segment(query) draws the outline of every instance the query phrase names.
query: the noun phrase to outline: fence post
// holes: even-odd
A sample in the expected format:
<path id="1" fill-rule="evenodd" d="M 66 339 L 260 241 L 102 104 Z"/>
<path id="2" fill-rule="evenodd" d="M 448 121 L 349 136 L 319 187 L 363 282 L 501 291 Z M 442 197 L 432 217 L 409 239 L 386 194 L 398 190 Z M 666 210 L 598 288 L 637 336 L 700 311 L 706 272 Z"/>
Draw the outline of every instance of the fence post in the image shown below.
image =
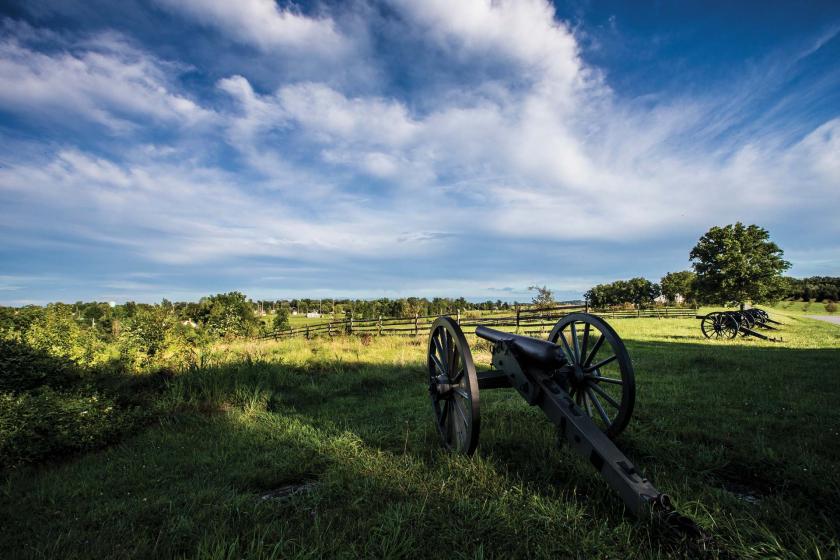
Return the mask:
<path id="1" fill-rule="evenodd" d="M 419 333 L 418 324 L 418 315 L 419 314 L 415 313 L 414 322 L 414 334 L 416 337 Z"/>
<path id="2" fill-rule="evenodd" d="M 459 307 L 457 310 L 457 324 L 460 325 L 461 321 L 461 311 Z"/>
<path id="3" fill-rule="evenodd" d="M 332 321 L 329 321 L 328 324 L 328 336 L 331 337 L 332 337 Z"/>
<path id="4" fill-rule="evenodd" d="M 349 320 L 347 326 L 347 334 L 352 336 L 353 332 L 353 312 L 351 311 L 349 315 Z"/>
<path id="5" fill-rule="evenodd" d="M 305 335 L 307 340 L 311 339 L 310 338 L 310 329 L 308 324 L 306 327 L 306 331 Z"/>
<path id="6" fill-rule="evenodd" d="M 382 315 L 379 315 L 378 324 L 378 335 L 381 336 L 382 336 Z"/>
<path id="7" fill-rule="evenodd" d="M 518 333 L 520 329 L 520 307 L 517 303 L 515 307 L 516 313 L 516 333 Z"/>
<path id="8" fill-rule="evenodd" d="M 585 313 L 589 314 L 589 303 L 587 298 L 585 301 Z"/>

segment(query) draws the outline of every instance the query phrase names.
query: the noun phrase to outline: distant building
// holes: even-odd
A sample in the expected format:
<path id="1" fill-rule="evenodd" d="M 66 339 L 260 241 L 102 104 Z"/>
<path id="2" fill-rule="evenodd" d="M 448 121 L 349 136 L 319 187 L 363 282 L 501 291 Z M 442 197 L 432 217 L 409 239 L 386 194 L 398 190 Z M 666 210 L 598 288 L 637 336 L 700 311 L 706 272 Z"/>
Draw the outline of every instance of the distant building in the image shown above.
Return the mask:
<path id="1" fill-rule="evenodd" d="M 307 312 L 306 314 L 306 318 L 320 318 L 321 316 L 322 315 L 318 312 Z"/>
<path id="2" fill-rule="evenodd" d="M 656 303 L 667 304 L 668 302 L 667 298 L 663 295 L 659 295 L 654 300 Z M 681 294 L 677 294 L 673 303 L 680 304 L 684 303 L 685 299 Z"/>

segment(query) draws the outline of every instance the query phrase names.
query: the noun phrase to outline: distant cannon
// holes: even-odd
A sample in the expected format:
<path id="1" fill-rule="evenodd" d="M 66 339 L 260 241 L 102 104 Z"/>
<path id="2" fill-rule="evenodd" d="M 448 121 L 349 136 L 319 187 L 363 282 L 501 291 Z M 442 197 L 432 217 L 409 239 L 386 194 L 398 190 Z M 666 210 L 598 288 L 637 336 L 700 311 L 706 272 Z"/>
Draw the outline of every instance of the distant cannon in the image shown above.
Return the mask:
<path id="1" fill-rule="evenodd" d="M 597 316 L 574 312 L 557 322 L 546 341 L 478 326 L 474 334 L 492 343 L 492 370 L 477 372 L 468 345 L 460 326 L 451 317 L 439 317 L 432 325 L 428 346 L 429 391 L 436 425 L 444 447 L 453 452 L 472 454 L 478 445 L 480 424 L 480 390 L 514 387 L 530 405 L 538 406 L 559 429 L 559 433 L 572 448 L 589 462 L 620 495 L 629 510 L 641 518 L 653 511 L 699 531 L 694 523 L 676 513 L 668 496 L 658 491 L 611 441 L 628 425 L 635 403 L 635 383 L 633 367 L 623 341 L 609 325 Z"/>
<path id="2" fill-rule="evenodd" d="M 779 330 L 769 323 L 781 325 L 782 323 L 771 319 L 766 311 L 755 308 L 739 311 L 717 311 L 704 315 L 700 315 L 695 318 L 701 319 L 701 331 L 706 338 L 719 338 L 734 339 L 739 334 L 746 336 L 753 336 L 764 340 L 775 341 L 781 340 L 762 334 L 754 329 L 759 328 L 769 330 Z"/>

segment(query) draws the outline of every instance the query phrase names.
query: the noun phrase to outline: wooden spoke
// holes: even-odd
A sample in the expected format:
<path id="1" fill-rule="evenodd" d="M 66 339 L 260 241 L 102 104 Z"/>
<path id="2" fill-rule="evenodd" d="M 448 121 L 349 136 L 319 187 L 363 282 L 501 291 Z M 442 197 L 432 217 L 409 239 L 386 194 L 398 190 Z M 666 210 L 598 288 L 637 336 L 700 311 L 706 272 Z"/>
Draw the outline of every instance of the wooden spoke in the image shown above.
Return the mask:
<path id="1" fill-rule="evenodd" d="M 610 425 L 611 423 L 609 416 L 604 409 L 600 402 L 594 394 L 587 387 L 587 396 L 591 399 L 597 410 L 602 419 L 606 425 Z"/>
<path id="2" fill-rule="evenodd" d="M 601 361 L 594 365 L 588 367 L 583 371 L 589 372 L 600 369 L 602 367 L 616 360 L 618 356 L 613 355 Z"/>
<path id="3" fill-rule="evenodd" d="M 574 321 L 570 325 L 570 332 L 573 344 L 575 363 L 581 363 L 581 357 L 579 341 L 578 342 L 576 327 Z"/>
<path id="4" fill-rule="evenodd" d="M 590 324 L 586 323 L 584 327 L 584 332 L 582 344 L 580 351 L 580 356 L 587 357 L 587 352 L 588 344 L 590 329 Z"/>
<path id="5" fill-rule="evenodd" d="M 591 351 L 582 365 L 586 367 L 591 363 L 598 351 L 605 341 L 606 339 L 605 335 L 602 333 L 596 342 Z"/>
<path id="6" fill-rule="evenodd" d="M 564 334 L 561 332 L 559 337 L 563 347 L 564 348 L 571 363 L 575 363 L 575 356 L 572 350 L 571 350 Z"/>
<path id="7" fill-rule="evenodd" d="M 605 377 L 600 375 L 594 376 L 590 374 L 584 377 L 589 380 L 594 380 L 599 382 L 603 382 L 612 384 L 623 385 L 623 383 L 621 380 Z"/>
<path id="8" fill-rule="evenodd" d="M 616 401 L 605 391 L 596 384 L 589 384 L 588 387 L 589 388 L 597 393 L 616 409 L 620 408 L 620 404 Z"/>

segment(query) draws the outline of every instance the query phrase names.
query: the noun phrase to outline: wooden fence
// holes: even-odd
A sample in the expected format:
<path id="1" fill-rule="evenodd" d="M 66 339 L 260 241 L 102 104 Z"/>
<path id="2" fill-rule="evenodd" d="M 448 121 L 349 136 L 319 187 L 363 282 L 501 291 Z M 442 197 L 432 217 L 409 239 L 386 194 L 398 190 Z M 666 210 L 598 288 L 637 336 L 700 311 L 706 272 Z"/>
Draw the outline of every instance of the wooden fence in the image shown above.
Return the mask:
<path id="1" fill-rule="evenodd" d="M 570 313 L 587 311 L 604 318 L 614 319 L 635 318 L 694 318 L 696 310 L 692 308 L 665 307 L 633 310 L 590 310 L 578 304 L 538 309 L 534 308 L 516 307 L 513 315 L 497 317 L 472 317 L 470 312 L 463 314 L 458 310 L 453 316 L 466 333 L 473 333 L 476 326 L 482 325 L 529 335 L 547 335 L 559 319 Z M 352 317 L 277 331 L 261 336 L 260 339 L 280 339 L 302 336 L 308 338 L 324 335 L 331 336 L 347 335 L 404 336 L 415 336 L 428 333 L 433 322 L 439 315 L 416 316 L 412 318 L 402 318 L 384 317 L 361 319 Z"/>

